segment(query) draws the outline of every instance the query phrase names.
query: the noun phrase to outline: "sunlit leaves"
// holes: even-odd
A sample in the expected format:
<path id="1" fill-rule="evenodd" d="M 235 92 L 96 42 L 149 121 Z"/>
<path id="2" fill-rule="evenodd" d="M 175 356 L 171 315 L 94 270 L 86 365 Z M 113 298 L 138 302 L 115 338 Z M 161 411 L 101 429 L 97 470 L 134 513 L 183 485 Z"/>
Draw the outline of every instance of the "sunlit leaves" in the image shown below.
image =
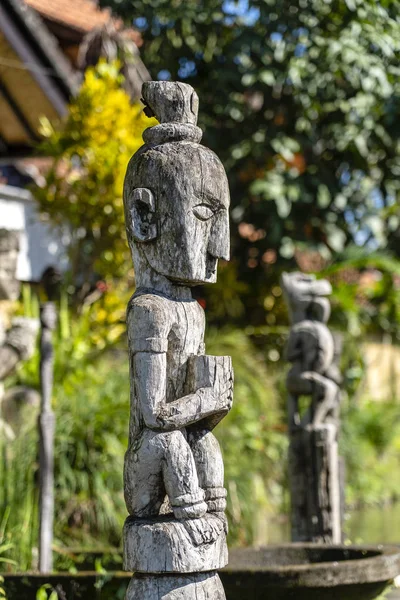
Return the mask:
<path id="1" fill-rule="evenodd" d="M 400 0 L 250 0 L 246 2 L 232 2 L 187 0 L 174 3 L 164 0 L 123 0 L 114 6 L 116 11 L 128 18 L 145 17 L 143 58 L 155 77 L 160 70 L 168 71 L 172 79 L 184 79 L 195 87 L 201 99 L 200 124 L 205 131 L 204 140 L 223 160 L 230 182 L 234 220 L 232 253 L 239 258 L 239 276 L 251 282 L 252 295 L 262 294 L 268 277 L 272 277 L 292 254 L 281 238 L 290 238 L 296 247 L 302 244 L 317 249 L 333 260 L 335 253 L 354 243 L 365 243 L 374 248 L 390 243 L 400 254 L 400 235 L 395 229 L 393 220 L 380 213 L 382 206 L 400 203 Z M 240 235 L 239 226 L 244 223 L 267 233 L 255 243 L 257 253 L 248 261 L 249 239 Z M 262 258 L 269 251 L 276 252 L 277 260 L 273 270 Z M 175 36 L 183 41 L 179 49 L 173 42 Z M 191 68 L 182 70 L 182 60 L 187 61 Z"/>
<path id="2" fill-rule="evenodd" d="M 35 189 L 34 193 L 42 212 L 48 215 L 55 222 L 70 227 L 73 239 L 70 251 L 71 266 L 75 276 L 89 278 L 94 271 L 104 278 L 122 275 L 130 266 L 129 250 L 124 237 L 124 225 L 122 195 L 123 181 L 128 160 L 143 143 L 141 136 L 144 129 L 156 121 L 145 118 L 140 104 L 132 105 L 129 97 L 122 88 L 118 64 L 99 63 L 97 67 L 88 70 L 78 95 L 71 102 L 66 120 L 59 126 L 54 126 L 47 121 L 42 121 L 42 133 L 45 138 L 42 149 L 46 156 L 51 156 L 54 160 L 43 188 Z"/>

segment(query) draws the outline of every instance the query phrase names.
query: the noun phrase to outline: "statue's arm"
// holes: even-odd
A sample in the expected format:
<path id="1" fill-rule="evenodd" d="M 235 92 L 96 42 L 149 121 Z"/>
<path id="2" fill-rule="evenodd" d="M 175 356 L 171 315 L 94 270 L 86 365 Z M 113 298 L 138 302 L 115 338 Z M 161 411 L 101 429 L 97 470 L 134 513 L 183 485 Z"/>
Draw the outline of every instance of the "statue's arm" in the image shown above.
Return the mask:
<path id="1" fill-rule="evenodd" d="M 133 357 L 134 363 L 135 390 L 137 399 L 140 404 L 143 417 L 146 426 L 152 429 L 169 430 L 182 428 L 219 413 L 229 411 L 232 403 L 232 381 L 228 378 L 218 390 L 211 387 L 203 387 L 192 393 L 171 402 L 166 401 L 166 353 L 137 352 Z"/>
<path id="2" fill-rule="evenodd" d="M 302 349 L 299 336 L 291 332 L 290 332 L 285 353 L 286 360 L 290 362 L 294 362 L 300 357 L 302 353 Z"/>

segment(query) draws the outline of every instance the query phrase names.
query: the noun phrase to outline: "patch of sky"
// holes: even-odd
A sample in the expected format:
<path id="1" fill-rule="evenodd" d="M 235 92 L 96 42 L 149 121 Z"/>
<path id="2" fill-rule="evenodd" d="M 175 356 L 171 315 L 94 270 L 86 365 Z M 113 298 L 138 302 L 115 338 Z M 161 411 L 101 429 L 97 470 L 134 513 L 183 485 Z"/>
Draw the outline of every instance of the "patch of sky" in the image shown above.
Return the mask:
<path id="1" fill-rule="evenodd" d="M 362 205 L 352 210 L 345 210 L 344 217 L 354 238 L 356 245 L 361 246 L 365 246 L 371 250 L 376 250 L 386 242 L 383 234 L 379 215 L 379 211 L 386 205 L 382 194 L 380 190 L 374 189 L 364 201 Z"/>
<path id="2" fill-rule="evenodd" d="M 296 37 L 308 36 L 309 30 L 306 28 L 304 27 L 300 27 L 293 30 L 293 35 Z"/>
<path id="3" fill-rule="evenodd" d="M 148 22 L 146 18 L 144 17 L 136 17 L 138 18 L 134 18 L 132 22 L 135 28 L 142 31 L 146 30 L 148 26 Z"/>
<path id="4" fill-rule="evenodd" d="M 353 212 L 349 210 L 344 211 L 344 215 L 345 219 L 348 224 L 353 224 L 355 221 L 355 217 Z"/>
<path id="5" fill-rule="evenodd" d="M 152 22 L 152 26 L 151 31 L 152 35 L 155 37 L 161 34 L 161 31 L 167 29 L 173 29 L 175 26 L 175 20 L 168 19 L 155 17 Z"/>
<path id="6" fill-rule="evenodd" d="M 373 201 L 373 204 L 376 208 L 381 209 L 385 207 L 385 203 L 384 198 L 382 192 L 378 189 L 373 189 L 371 193 L 371 197 Z"/>
<path id="7" fill-rule="evenodd" d="M 161 69 L 163 70 L 160 70 L 157 76 L 157 79 L 162 81 L 166 81 L 171 79 L 171 72 L 165 69 Z"/>
<path id="8" fill-rule="evenodd" d="M 183 79 L 186 79 L 193 76 L 197 74 L 196 66 L 194 61 L 190 60 L 189 60 L 185 57 L 183 57 L 179 59 L 179 63 L 180 67 L 178 71 L 178 76 Z"/>
<path id="9" fill-rule="evenodd" d="M 370 230 L 366 228 L 364 229 L 359 230 L 354 234 L 354 238 L 356 245 L 360 246 L 364 246 L 369 238 L 370 238 Z"/>
<path id="10" fill-rule="evenodd" d="M 347 166 L 343 166 L 343 169 L 341 174 L 340 175 L 340 183 L 344 185 L 348 185 L 350 181 L 351 177 L 351 173 L 349 167 Z"/>
<path id="11" fill-rule="evenodd" d="M 271 33 L 270 38 L 273 43 L 278 43 L 282 41 L 283 37 L 282 33 L 277 31 Z"/>
<path id="12" fill-rule="evenodd" d="M 240 17 L 242 22 L 249 26 L 254 25 L 260 17 L 260 12 L 259 8 L 255 7 L 250 4 L 249 0 L 225 0 L 223 4 L 223 11 L 225 15 L 225 23 L 229 25 L 234 23 L 236 17 Z"/>
<path id="13" fill-rule="evenodd" d="M 294 53 L 296 57 L 303 57 L 306 52 L 306 47 L 304 44 L 300 44 L 300 43 L 296 45 Z"/>

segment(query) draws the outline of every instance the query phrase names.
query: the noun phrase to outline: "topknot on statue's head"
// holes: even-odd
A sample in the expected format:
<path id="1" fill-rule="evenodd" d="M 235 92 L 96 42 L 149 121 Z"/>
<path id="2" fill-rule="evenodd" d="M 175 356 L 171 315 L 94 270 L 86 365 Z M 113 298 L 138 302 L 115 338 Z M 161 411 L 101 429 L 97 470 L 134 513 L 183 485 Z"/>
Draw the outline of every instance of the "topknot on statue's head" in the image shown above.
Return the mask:
<path id="1" fill-rule="evenodd" d="M 142 94 L 148 116 L 155 116 L 160 123 L 180 123 L 196 125 L 197 121 L 199 101 L 197 94 L 191 86 L 187 84 L 179 82 L 161 81 L 148 81 L 143 84 L 142 89 Z"/>
<path id="2" fill-rule="evenodd" d="M 198 143 L 202 136 L 201 130 L 196 126 L 198 114 L 199 101 L 196 91 L 189 85 L 181 82 L 159 81 L 150 81 L 144 83 L 142 87 L 142 100 L 145 105 L 144 113 L 149 117 L 155 117 L 160 124 L 145 130 L 143 137 L 146 143 L 151 145 L 175 141 L 190 141 Z"/>

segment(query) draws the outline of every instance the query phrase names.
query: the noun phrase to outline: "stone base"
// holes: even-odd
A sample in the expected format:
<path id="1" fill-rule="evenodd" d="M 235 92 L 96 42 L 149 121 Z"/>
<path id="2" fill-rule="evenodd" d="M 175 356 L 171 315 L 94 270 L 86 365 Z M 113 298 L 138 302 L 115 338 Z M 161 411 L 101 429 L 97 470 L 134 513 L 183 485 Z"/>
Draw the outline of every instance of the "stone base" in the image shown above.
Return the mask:
<path id="1" fill-rule="evenodd" d="M 208 513 L 203 518 L 179 521 L 172 516 L 161 516 L 156 519 L 151 520 L 128 518 L 124 526 L 124 570 L 129 571 L 147 573 L 194 573 L 212 571 L 223 568 L 228 562 L 228 552 L 226 542 L 226 523 L 224 515 Z"/>
<path id="2" fill-rule="evenodd" d="M 133 577 L 129 585 L 125 598 L 125 600 L 194 600 L 198 598 L 200 600 L 226 600 L 224 590 L 218 574 L 214 572 L 202 573 L 186 575 L 137 575 Z"/>

